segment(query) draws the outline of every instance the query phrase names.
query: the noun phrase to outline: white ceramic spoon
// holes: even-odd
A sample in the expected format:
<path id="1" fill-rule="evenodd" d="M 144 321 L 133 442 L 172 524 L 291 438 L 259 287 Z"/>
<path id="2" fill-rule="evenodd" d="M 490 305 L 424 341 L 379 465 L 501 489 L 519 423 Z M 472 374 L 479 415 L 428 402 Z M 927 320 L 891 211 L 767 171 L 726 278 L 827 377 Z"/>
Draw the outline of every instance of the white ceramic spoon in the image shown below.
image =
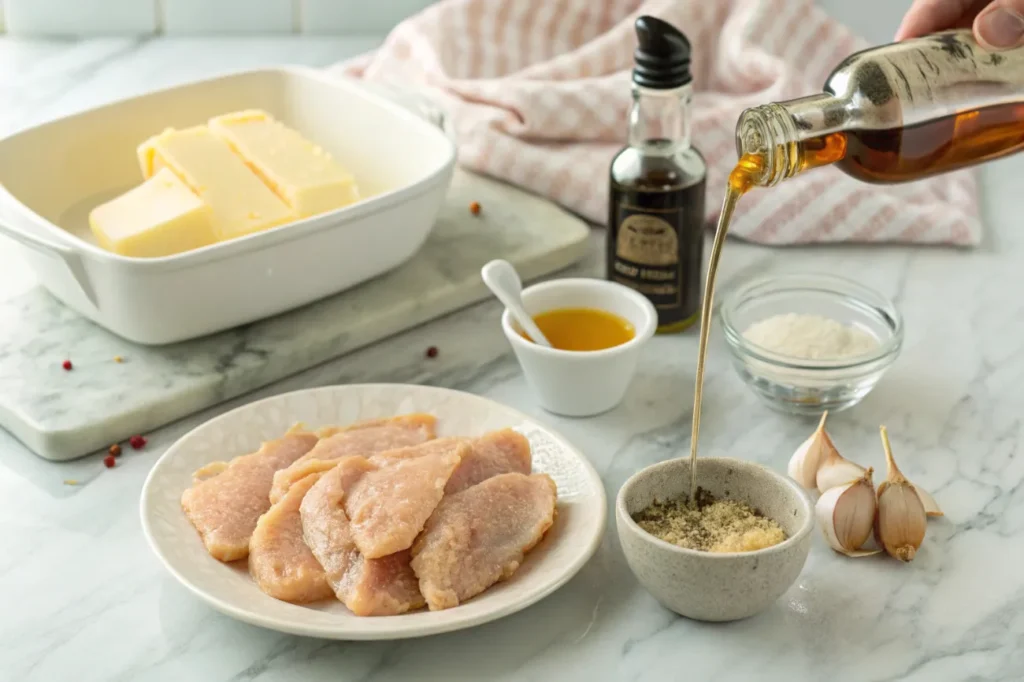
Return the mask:
<path id="1" fill-rule="evenodd" d="M 521 280 L 513 266 L 507 261 L 499 259 L 490 261 L 481 270 L 483 280 L 488 287 L 505 306 L 511 315 L 522 328 L 534 343 L 548 347 L 552 346 L 529 314 L 525 311 L 521 298 L 522 287 Z"/>

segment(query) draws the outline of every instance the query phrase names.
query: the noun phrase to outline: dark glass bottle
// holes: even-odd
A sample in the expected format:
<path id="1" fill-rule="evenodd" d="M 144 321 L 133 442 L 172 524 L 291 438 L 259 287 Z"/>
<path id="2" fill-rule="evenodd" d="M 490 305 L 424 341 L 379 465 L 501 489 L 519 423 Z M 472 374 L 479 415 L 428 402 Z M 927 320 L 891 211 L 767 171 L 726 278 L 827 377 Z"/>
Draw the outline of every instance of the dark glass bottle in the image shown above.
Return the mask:
<path id="1" fill-rule="evenodd" d="M 706 164 L 701 154 L 690 144 L 690 46 L 685 36 L 667 22 L 645 15 L 635 21 L 638 38 L 633 76 L 633 102 L 629 121 L 628 144 L 611 162 L 606 278 L 634 288 L 652 301 L 658 312 L 658 333 L 683 331 L 698 319 L 700 302 L 706 174 Z"/>

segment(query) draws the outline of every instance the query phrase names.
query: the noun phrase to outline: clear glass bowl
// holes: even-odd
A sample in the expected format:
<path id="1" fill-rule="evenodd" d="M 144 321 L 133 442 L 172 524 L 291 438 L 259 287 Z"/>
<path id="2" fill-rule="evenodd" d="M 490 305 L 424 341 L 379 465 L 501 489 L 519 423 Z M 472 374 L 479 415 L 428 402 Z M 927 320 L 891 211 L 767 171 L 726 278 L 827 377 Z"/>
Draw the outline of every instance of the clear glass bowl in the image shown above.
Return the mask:
<path id="1" fill-rule="evenodd" d="M 891 301 L 881 294 L 854 281 L 829 275 L 784 275 L 747 282 L 726 293 L 719 314 L 735 368 L 746 384 L 771 407 L 788 413 L 819 414 L 824 410 L 839 411 L 853 406 L 869 393 L 898 355 L 903 342 L 903 321 Z M 746 339 L 742 334 L 750 325 L 775 315 L 786 313 L 815 314 L 858 328 L 876 338 L 879 345 L 867 354 L 836 360 L 813 360 L 779 354 L 756 345 Z"/>

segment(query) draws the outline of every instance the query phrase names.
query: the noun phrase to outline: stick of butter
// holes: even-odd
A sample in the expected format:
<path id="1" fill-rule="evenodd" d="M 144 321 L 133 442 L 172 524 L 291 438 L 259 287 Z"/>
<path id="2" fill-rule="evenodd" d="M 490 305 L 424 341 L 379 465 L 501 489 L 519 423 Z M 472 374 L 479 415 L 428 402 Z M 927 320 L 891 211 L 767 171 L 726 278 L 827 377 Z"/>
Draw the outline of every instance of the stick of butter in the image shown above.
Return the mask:
<path id="1" fill-rule="evenodd" d="M 168 256 L 215 243 L 217 239 L 213 226 L 213 214 L 211 208 L 197 197 L 174 173 L 167 169 L 161 169 L 145 182 L 122 195 L 93 209 L 89 217 L 90 227 L 98 242 L 103 248 L 120 255 L 140 258 Z"/>
<path id="2" fill-rule="evenodd" d="M 143 143 L 137 150 L 144 177 L 150 177 L 162 168 L 169 168 L 189 186 L 213 211 L 215 229 L 220 242 L 264 230 L 296 219 L 297 215 L 257 177 L 223 140 L 212 134 L 204 125 L 180 130 L 169 129 Z"/>
<path id="3" fill-rule="evenodd" d="M 336 209 L 357 202 L 360 197 L 353 175 L 335 162 L 327 152 L 313 144 L 263 111 L 249 110 L 214 117 L 209 122 L 210 130 L 225 141 L 267 185 L 301 217 L 307 217 Z"/>

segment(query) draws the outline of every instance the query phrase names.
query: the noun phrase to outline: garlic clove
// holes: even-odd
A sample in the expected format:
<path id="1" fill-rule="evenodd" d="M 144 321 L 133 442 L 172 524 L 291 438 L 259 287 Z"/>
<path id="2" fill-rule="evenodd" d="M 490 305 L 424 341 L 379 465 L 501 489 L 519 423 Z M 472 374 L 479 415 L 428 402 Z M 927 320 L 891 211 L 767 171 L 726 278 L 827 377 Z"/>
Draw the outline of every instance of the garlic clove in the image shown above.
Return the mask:
<path id="1" fill-rule="evenodd" d="M 886 428 L 882 426 L 880 430 L 887 463 L 887 480 L 879 485 L 877 495 L 877 515 L 875 521 L 875 534 L 878 541 L 888 554 L 904 562 L 912 561 L 924 539 L 927 525 L 927 516 L 924 505 L 916 489 L 906 478 L 895 464 Z"/>
<path id="2" fill-rule="evenodd" d="M 836 448 L 824 427 L 828 413 L 826 410 L 813 434 L 797 448 L 790 460 L 787 470 L 788 475 L 805 488 L 812 489 L 816 487 L 816 479 L 818 471 L 822 464 Z"/>
<path id="3" fill-rule="evenodd" d="M 883 549 L 872 549 L 844 550 L 840 549 L 839 552 L 851 558 L 859 558 L 873 556 L 882 553 Z"/>
<path id="4" fill-rule="evenodd" d="M 919 486 L 915 486 L 916 491 L 924 507 L 928 517 L 939 517 L 944 516 L 944 512 L 941 509 L 932 495 Z"/>
<path id="5" fill-rule="evenodd" d="M 865 468 L 841 456 L 837 449 L 833 447 L 824 461 L 820 465 L 816 475 L 816 486 L 819 492 L 823 493 L 831 488 L 849 483 L 864 477 L 866 472 Z"/>
<path id="6" fill-rule="evenodd" d="M 815 506 L 816 517 L 830 547 L 845 554 L 858 551 L 871 535 L 876 514 L 877 502 L 874 487 L 871 481 L 872 470 L 868 469 L 859 479 L 827 490 L 822 494 Z"/>

